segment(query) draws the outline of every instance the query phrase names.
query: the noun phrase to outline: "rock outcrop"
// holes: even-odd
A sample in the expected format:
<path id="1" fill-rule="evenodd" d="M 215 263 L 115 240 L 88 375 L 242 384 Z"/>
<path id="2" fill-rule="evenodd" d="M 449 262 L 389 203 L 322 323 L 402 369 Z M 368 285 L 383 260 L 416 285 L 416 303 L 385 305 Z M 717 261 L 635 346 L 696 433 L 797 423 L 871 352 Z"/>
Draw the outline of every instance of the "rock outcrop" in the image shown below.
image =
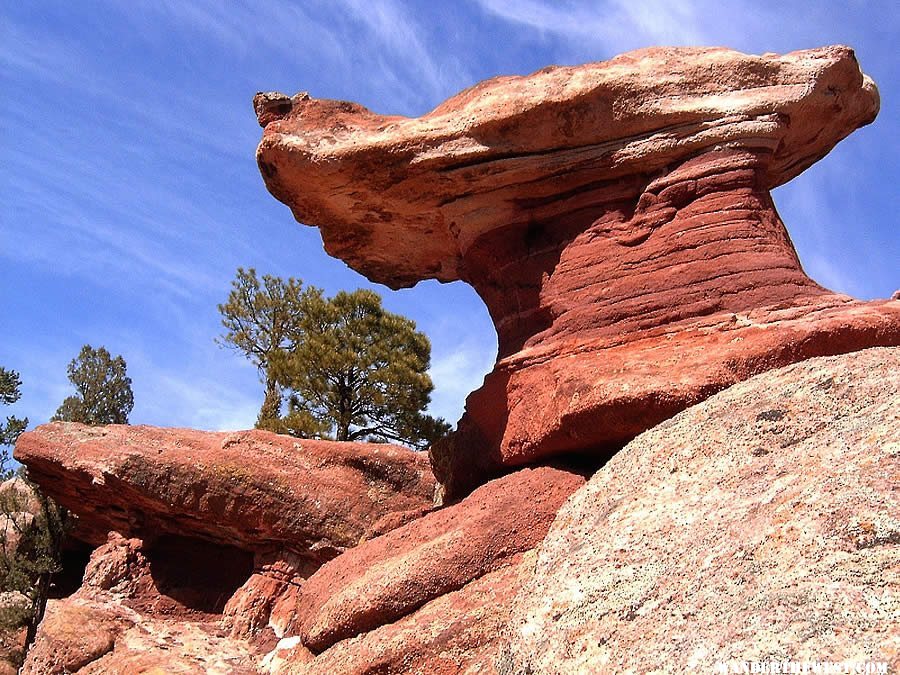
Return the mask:
<path id="1" fill-rule="evenodd" d="M 370 672 L 374 660 L 384 672 L 461 672 L 488 666 L 497 655 L 497 641 L 510 616 L 512 601 L 532 570 L 535 552 L 562 503 L 587 480 L 581 470 L 547 466 L 525 468 L 486 484 L 458 503 L 427 513 L 434 485 L 425 455 L 389 446 L 298 441 L 265 433 L 217 434 L 136 427 L 89 428 L 71 424 L 50 424 L 21 437 L 15 453 L 57 499 L 76 510 L 82 533 L 110 529 L 106 542 L 94 550 L 76 594 L 51 602 L 26 666 L 25 673 L 122 672 L 154 667 L 170 672 L 250 672 L 258 666 L 273 672 Z M 319 568 L 324 554 L 346 549 Z M 238 456 L 244 469 L 237 479 L 232 468 Z M 288 489 L 271 486 L 293 480 Z"/>
<path id="2" fill-rule="evenodd" d="M 255 674 L 262 652 L 259 646 L 229 633 L 218 618 L 224 599 L 210 596 L 209 590 L 219 584 L 230 561 L 224 558 L 199 573 L 189 569 L 191 553 L 189 547 L 173 551 L 169 562 L 146 555 L 143 540 L 112 533 L 108 541 L 93 552 L 85 570 L 82 585 L 72 596 L 50 600 L 35 643 L 29 653 L 23 669 L 23 675 L 53 675 L 67 673 L 209 673 L 245 675 Z M 175 569 L 165 569 L 165 562 Z"/>
<path id="3" fill-rule="evenodd" d="M 900 349 L 870 349 L 851 355 L 810 360 L 740 383 L 639 436 L 614 457 L 562 509 L 541 546 L 535 572 L 516 600 L 503 659 L 507 673 L 662 672 L 712 672 L 717 662 L 778 661 L 867 661 L 889 663 L 889 673 L 900 667 L 900 383 Z"/>
<path id="4" fill-rule="evenodd" d="M 105 542 L 109 531 L 151 540 L 165 536 L 195 538 L 254 552 L 285 548 L 297 552 L 315 567 L 358 543 L 383 518 L 432 505 L 435 484 L 425 456 L 402 447 L 386 444 L 352 443 L 298 439 L 259 430 L 229 433 L 133 426 L 89 427 L 72 423 L 50 423 L 20 436 L 14 454 L 46 494 L 80 517 L 76 537 L 96 546 Z"/>
<path id="5" fill-rule="evenodd" d="M 416 611 L 394 622 L 387 623 L 359 636 L 339 642 L 317 656 L 313 656 L 300 642 L 272 652 L 269 662 L 270 672 L 298 675 L 363 675 L 377 673 L 384 675 L 461 675 L 465 673 L 489 675 L 496 673 L 495 665 L 501 657 L 502 635 L 510 619 L 513 601 L 531 575 L 536 553 L 531 551 L 515 558 L 507 565 L 474 580 L 459 589 L 432 600 Z"/>
<path id="6" fill-rule="evenodd" d="M 522 469 L 483 485 L 461 501 L 364 543 L 324 565 L 301 586 L 293 621 L 286 627 L 285 636 L 265 662 L 271 671 L 311 675 L 319 673 L 450 674 L 469 672 L 493 672 L 493 663 L 498 657 L 501 632 L 509 620 L 513 599 L 530 575 L 534 564 L 534 548 L 542 541 L 561 504 L 586 481 L 579 471 L 544 466 Z"/>
<path id="7" fill-rule="evenodd" d="M 15 453 L 44 492 L 76 515 L 75 537 L 94 546 L 99 545 L 86 569 L 82 586 L 74 596 L 52 602 L 29 660 L 29 672 L 71 672 L 83 666 L 107 673 L 144 663 L 176 671 L 235 672 L 258 657 L 265 644 L 279 638 L 295 615 L 300 586 L 319 566 L 378 532 L 385 532 L 432 507 L 435 485 L 426 455 L 393 445 L 300 440 L 261 431 L 221 433 L 125 426 L 90 427 L 54 422 L 20 436 Z M 71 649 L 58 647 L 82 620 L 102 628 L 88 646 L 74 640 Z M 178 642 L 179 624 L 185 640 L 210 642 L 208 653 Z M 158 633 L 162 638 L 142 641 L 134 636 Z M 231 656 L 218 662 L 217 651 Z"/>
<path id="8" fill-rule="evenodd" d="M 518 556 L 536 547 L 544 537 L 560 506 L 586 480 L 581 474 L 545 466 L 532 469 L 527 468 L 488 483 L 457 504 L 435 512 L 360 545 L 326 564 L 310 577 L 301 589 L 296 622 L 305 647 L 319 653 L 339 641 L 373 629 L 407 615 L 431 600 L 461 588 L 473 580 L 516 561 Z"/>
<path id="9" fill-rule="evenodd" d="M 822 288 L 805 275 L 768 193 L 828 153 L 837 142 L 878 114 L 878 92 L 847 47 L 829 47 L 782 55 L 749 56 L 725 49 L 647 49 L 575 68 L 549 68 L 526 77 L 498 77 L 464 91 L 421 118 L 381 117 L 356 104 L 277 94 L 259 95 L 254 103 L 265 131 L 256 156 L 267 187 L 304 223 L 320 227 L 326 249 L 369 278 L 396 288 L 427 279 L 468 281 L 486 302 L 499 336 L 499 360 L 482 388 L 471 395 L 453 440 L 432 448 L 434 470 L 453 499 L 501 471 L 551 456 L 576 452 L 604 458 L 642 431 L 731 384 L 763 371 L 818 355 L 843 353 L 870 346 L 900 344 L 900 306 L 895 302 L 860 303 Z"/>

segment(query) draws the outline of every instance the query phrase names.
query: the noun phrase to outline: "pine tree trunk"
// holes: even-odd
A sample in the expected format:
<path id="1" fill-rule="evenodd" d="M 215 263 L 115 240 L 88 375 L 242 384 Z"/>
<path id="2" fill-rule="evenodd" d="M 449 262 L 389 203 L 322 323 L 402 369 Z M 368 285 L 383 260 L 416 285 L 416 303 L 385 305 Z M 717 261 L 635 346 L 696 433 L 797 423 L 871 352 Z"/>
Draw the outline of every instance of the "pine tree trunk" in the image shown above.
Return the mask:
<path id="1" fill-rule="evenodd" d="M 48 571 L 40 574 L 34 588 L 34 595 L 23 648 L 23 654 L 27 654 L 36 637 L 37 629 L 44 616 L 49 593 L 51 575 Z"/>

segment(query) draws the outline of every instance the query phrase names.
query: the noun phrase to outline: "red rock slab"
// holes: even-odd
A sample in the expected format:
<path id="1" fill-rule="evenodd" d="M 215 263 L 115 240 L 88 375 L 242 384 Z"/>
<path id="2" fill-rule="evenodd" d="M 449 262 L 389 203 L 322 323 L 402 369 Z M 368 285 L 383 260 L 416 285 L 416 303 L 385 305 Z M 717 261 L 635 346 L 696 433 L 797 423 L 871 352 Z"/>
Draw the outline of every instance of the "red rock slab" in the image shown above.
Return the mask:
<path id="1" fill-rule="evenodd" d="M 326 564 L 308 579 L 301 589 L 296 623 L 304 645 L 315 652 L 321 652 L 337 642 L 374 629 L 409 614 L 427 602 L 463 587 L 471 581 L 511 563 L 517 555 L 534 547 L 540 542 L 560 506 L 571 493 L 584 483 L 584 476 L 571 471 L 544 466 L 524 469 L 484 485 L 459 503 L 432 513 L 379 537 L 367 541 Z"/>
<path id="2" fill-rule="evenodd" d="M 339 642 L 312 659 L 303 646 L 299 645 L 278 655 L 278 672 L 294 675 L 360 675 L 371 673 L 386 675 L 460 675 L 468 673 L 488 675 L 498 672 L 493 664 L 500 658 L 501 635 L 509 619 L 513 600 L 519 590 L 530 577 L 536 554 L 532 551 L 522 555 L 521 559 L 471 582 L 456 591 L 440 596 L 402 619 L 358 636 Z"/>
<path id="3" fill-rule="evenodd" d="M 842 356 L 811 359 L 743 381 L 636 437 L 564 505 L 540 547 L 534 574 L 517 597 L 508 629 L 508 673 L 543 673 L 714 672 L 717 662 L 738 673 L 745 662 L 885 662 L 890 673 L 900 667 L 900 422 L 900 348 L 876 348 Z"/>
<path id="4" fill-rule="evenodd" d="M 499 470 L 549 457 L 578 452 L 601 458 L 611 456 L 631 439 L 673 415 L 738 382 L 768 370 L 818 356 L 847 353 L 873 346 L 900 344 L 900 301 L 857 302 L 847 296 L 829 295 L 791 306 L 785 304 L 713 315 L 702 320 L 685 321 L 643 333 L 629 341 L 624 336 L 572 344 L 560 351 L 529 349 L 501 361 L 487 377 L 484 386 L 468 397 L 465 413 L 455 434 L 430 450 L 436 474 L 444 479 L 447 495 L 462 494 Z"/>
<path id="5" fill-rule="evenodd" d="M 396 288 L 430 278 L 470 282 L 486 303 L 498 334 L 499 360 L 481 389 L 470 396 L 456 435 L 431 449 L 434 470 L 448 497 L 455 500 L 494 475 L 549 456 L 574 452 L 603 458 L 645 429 L 741 379 L 804 358 L 900 343 L 900 303 L 859 303 L 823 288 L 805 275 L 769 192 L 827 154 L 839 140 L 876 118 L 879 94 L 849 48 L 836 46 L 784 54 L 747 55 L 725 49 L 669 48 L 634 51 L 606 62 L 543 70 L 526 77 L 494 78 L 465 91 L 420 118 L 382 117 L 354 104 L 272 94 L 259 96 L 255 104 L 265 131 L 256 155 L 267 186 L 303 223 L 319 226 L 327 250 L 370 278 Z"/>
<path id="6" fill-rule="evenodd" d="M 257 430 L 227 433 L 135 426 L 89 427 L 72 423 L 52 423 L 20 436 L 14 454 L 45 493 L 80 517 L 77 535 L 92 544 L 102 544 L 110 530 L 149 541 L 164 536 L 204 540 L 249 551 L 286 548 L 318 564 L 357 544 L 371 526 L 389 513 L 408 511 L 430 505 L 435 484 L 425 455 L 393 445 L 302 440 Z"/>

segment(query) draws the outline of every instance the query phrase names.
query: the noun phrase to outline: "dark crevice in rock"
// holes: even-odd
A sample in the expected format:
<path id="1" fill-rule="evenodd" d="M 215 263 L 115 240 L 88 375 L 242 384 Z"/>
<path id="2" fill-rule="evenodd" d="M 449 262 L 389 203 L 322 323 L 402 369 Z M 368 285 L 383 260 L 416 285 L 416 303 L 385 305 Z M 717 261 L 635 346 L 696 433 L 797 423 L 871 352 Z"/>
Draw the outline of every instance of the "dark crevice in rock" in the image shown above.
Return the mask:
<path id="1" fill-rule="evenodd" d="M 158 591 L 188 609 L 206 613 L 221 614 L 228 600 L 253 573 L 254 565 L 253 553 L 233 547 L 221 545 L 197 539 L 166 535 L 145 547 L 144 553 L 149 563 L 150 572 Z"/>

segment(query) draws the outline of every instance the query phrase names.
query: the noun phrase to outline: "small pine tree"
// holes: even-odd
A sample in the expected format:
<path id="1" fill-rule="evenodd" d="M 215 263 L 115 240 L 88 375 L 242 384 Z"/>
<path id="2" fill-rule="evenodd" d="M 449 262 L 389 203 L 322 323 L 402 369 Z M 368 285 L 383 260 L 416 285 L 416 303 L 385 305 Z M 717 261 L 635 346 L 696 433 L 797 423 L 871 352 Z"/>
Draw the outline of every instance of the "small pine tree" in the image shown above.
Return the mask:
<path id="1" fill-rule="evenodd" d="M 94 348 L 90 345 L 84 345 L 79 354 L 68 366 L 68 377 L 76 389 L 76 394 L 65 399 L 51 419 L 53 421 L 72 421 L 89 425 L 126 424 L 134 405 L 131 379 L 126 374 L 127 366 L 122 356 L 112 357 L 105 347 Z"/>

